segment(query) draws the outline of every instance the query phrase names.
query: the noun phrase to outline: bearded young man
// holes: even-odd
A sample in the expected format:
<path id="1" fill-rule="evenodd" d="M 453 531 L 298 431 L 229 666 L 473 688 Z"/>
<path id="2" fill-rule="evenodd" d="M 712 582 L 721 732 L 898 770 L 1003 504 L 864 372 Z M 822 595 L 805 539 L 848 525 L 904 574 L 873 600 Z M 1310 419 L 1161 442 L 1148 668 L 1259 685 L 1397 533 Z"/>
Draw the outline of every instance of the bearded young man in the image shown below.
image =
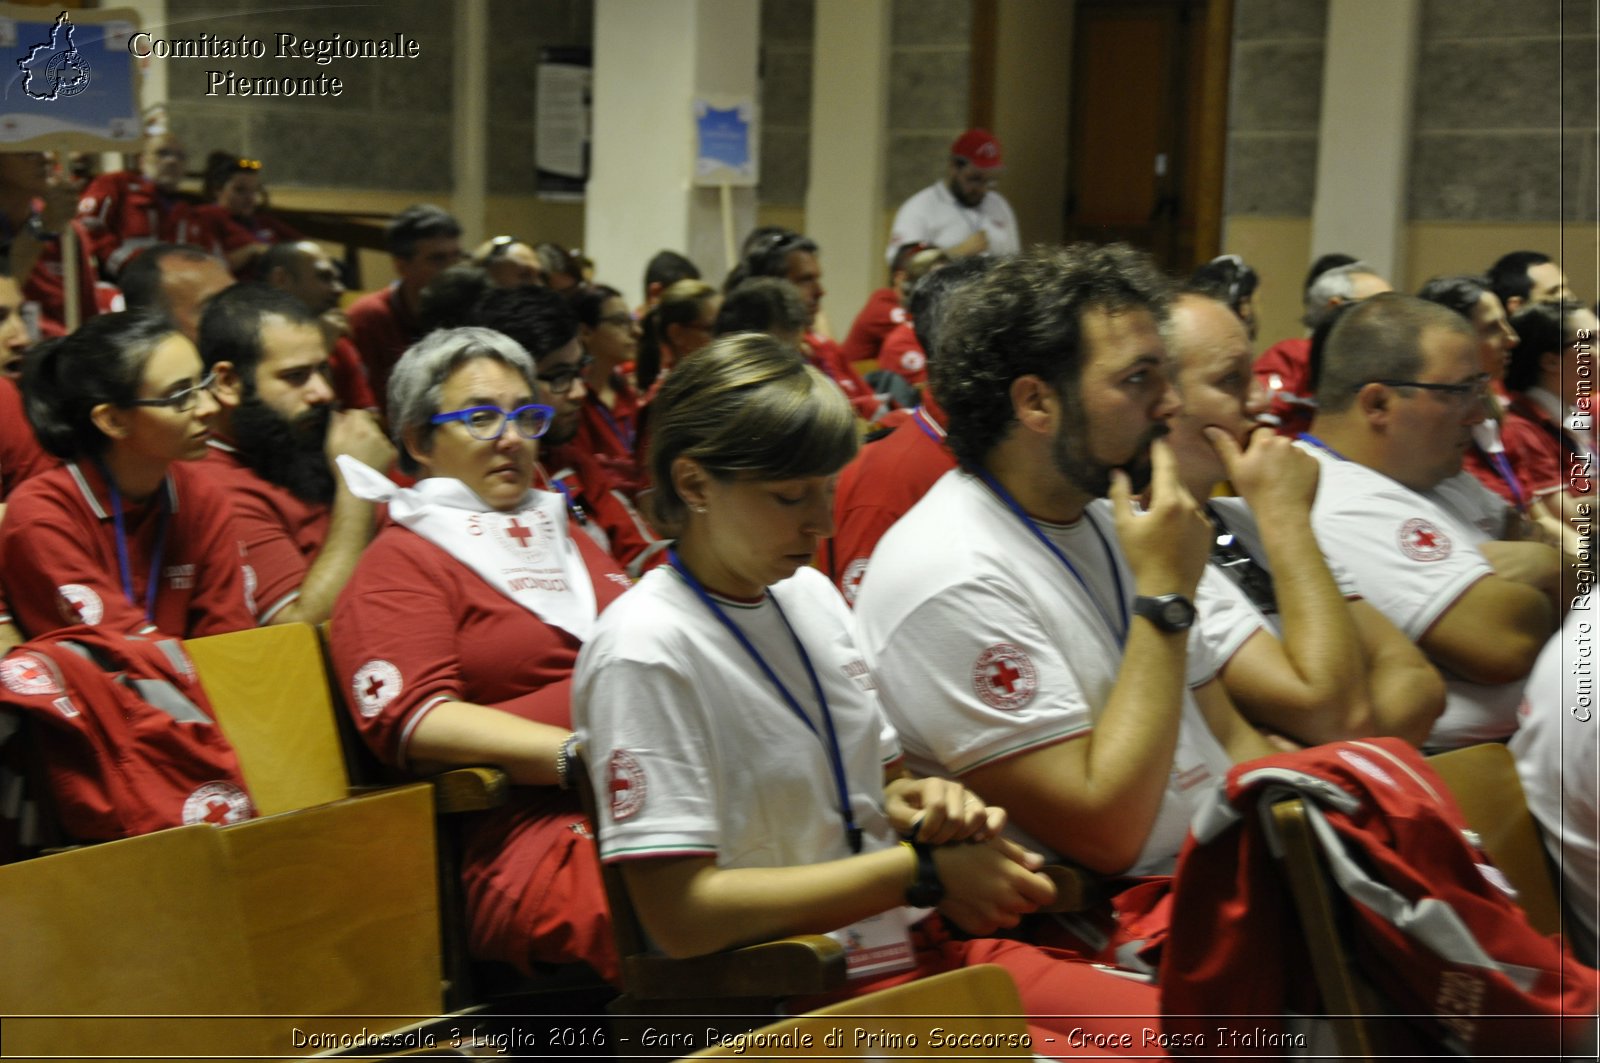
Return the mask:
<path id="1" fill-rule="evenodd" d="M 199 347 L 219 407 L 207 459 L 195 464 L 230 494 L 255 581 L 254 594 L 260 624 L 325 621 L 375 529 L 375 505 L 352 494 L 335 472 L 334 459 L 346 454 L 382 473 L 390 470 L 396 452 L 370 411 L 339 410 L 329 378 L 328 348 L 319 322 L 297 298 L 260 284 L 238 285 L 212 298 L 201 321 Z"/>
<path id="2" fill-rule="evenodd" d="M 1228 656 L 1260 627 L 1259 617 L 1239 611 L 1239 624 L 1196 626 L 1193 600 L 1206 573 L 1212 525 L 1182 484 L 1165 433 L 1180 404 L 1168 376 L 1160 326 L 1168 311 L 1167 286 L 1147 256 L 1126 247 L 1077 245 L 1063 250 L 1038 249 L 1007 260 L 953 296 L 942 325 L 931 385 L 948 418 L 948 441 L 959 462 L 882 540 L 860 589 L 855 611 L 880 693 L 914 770 L 957 778 L 988 801 L 1005 806 L 1027 844 L 1106 873 L 1169 873 L 1205 781 L 1222 777 L 1233 763 L 1269 753 L 1268 743 L 1241 718 L 1217 677 Z M 1148 485 L 1150 502 L 1140 515 L 1132 499 Z"/>

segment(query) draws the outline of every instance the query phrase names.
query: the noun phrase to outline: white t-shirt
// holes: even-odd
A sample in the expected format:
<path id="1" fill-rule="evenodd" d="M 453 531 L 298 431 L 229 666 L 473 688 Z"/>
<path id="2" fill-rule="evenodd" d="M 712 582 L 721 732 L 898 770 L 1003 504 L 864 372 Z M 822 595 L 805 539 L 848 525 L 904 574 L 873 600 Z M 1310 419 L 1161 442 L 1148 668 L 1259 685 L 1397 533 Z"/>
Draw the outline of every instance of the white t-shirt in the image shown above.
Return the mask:
<path id="1" fill-rule="evenodd" d="M 892 225 L 886 259 L 892 266 L 896 251 L 907 243 L 920 242 L 947 249 L 958 245 L 980 230 L 987 233 L 989 255 L 1008 255 L 1020 251 L 1020 238 L 1014 213 L 1008 203 L 998 192 L 988 191 L 977 207 L 967 207 L 956 200 L 945 181 L 941 180 L 911 196 L 899 208 Z"/>
<path id="2" fill-rule="evenodd" d="M 585 738 L 593 784 L 601 806 L 600 848 L 603 860 L 713 854 L 719 867 L 788 867 L 849 856 L 821 714 L 804 664 L 772 599 L 777 598 L 819 677 L 836 730 L 857 825 L 864 831 L 864 853 L 897 844 L 883 809 L 884 768 L 901 753 L 873 692 L 873 681 L 852 639 L 852 618 L 839 593 L 821 572 L 807 568 L 773 587 L 757 606 L 717 599 L 814 722 L 817 735 L 800 722 L 762 670 L 675 570 L 662 565 L 604 611 L 575 666 L 572 708 L 575 727 Z"/>
<path id="3" fill-rule="evenodd" d="M 1546 847 L 1565 880 L 1567 910 L 1577 917 L 1587 938 L 1574 934 L 1593 963 L 1597 929 L 1597 882 L 1600 878 L 1600 813 L 1600 707 L 1596 703 L 1596 673 L 1600 666 L 1595 643 L 1595 612 L 1589 608 L 1571 609 L 1561 631 L 1547 642 L 1527 680 L 1518 729 L 1509 742 L 1531 812 L 1542 828 Z"/>
<path id="4" fill-rule="evenodd" d="M 1312 512 L 1313 529 L 1324 554 L 1350 571 L 1362 596 L 1415 642 L 1473 585 L 1494 572 L 1477 546 L 1491 537 L 1425 496 L 1368 467 L 1331 454 L 1305 442 L 1297 444 L 1321 461 L 1321 480 Z M 1475 683 L 1442 671 L 1447 685 L 1447 704 L 1426 741 L 1428 747 L 1455 748 L 1480 742 L 1504 739 L 1516 729 L 1516 710 L 1522 695 L 1522 682 L 1493 685 Z"/>
<path id="5" fill-rule="evenodd" d="M 957 778 L 980 766 L 1088 733 L 1108 700 L 1122 663 L 1122 645 L 1102 615 L 1104 609 L 1120 627 L 1134 597 L 1133 579 L 1120 552 L 1108 504 L 1098 501 L 1071 526 L 1040 526 L 1090 584 L 1086 591 L 1007 506 L 973 476 L 959 470 L 947 474 L 881 539 L 857 599 L 855 617 L 885 705 L 915 771 Z M 1203 785 L 1218 782 L 1232 763 L 1205 723 L 1191 694 L 1185 693 L 1177 748 L 1161 808 L 1131 873 L 1170 871 Z M 1190 630 L 1186 678 L 1191 689 L 1214 679 L 1229 657 L 1263 622 L 1241 597 L 1227 586 L 1205 588 L 1198 597 L 1211 615 Z M 1018 833 L 1018 839 L 1044 852 L 1050 849 Z M 1226 579 L 1209 571 L 1202 581 Z"/>
<path id="6" fill-rule="evenodd" d="M 1208 498 L 1206 504 L 1220 516 L 1223 524 L 1237 539 L 1242 550 L 1271 577 L 1272 573 L 1270 562 L 1255 515 L 1243 498 L 1234 496 Z M 1330 573 L 1342 596 L 1347 599 L 1360 598 L 1360 592 L 1349 572 L 1332 558 L 1325 558 Z M 1277 637 L 1282 638 L 1283 634 L 1281 612 L 1263 613 L 1263 619 Z M 1229 577 L 1226 581 L 1237 588 L 1237 583 Z"/>
<path id="7" fill-rule="evenodd" d="M 1474 527 L 1489 539 L 1497 539 L 1503 536 L 1510 507 L 1506 501 L 1483 485 L 1477 478 L 1463 470 L 1442 481 L 1424 495 L 1460 521 Z"/>

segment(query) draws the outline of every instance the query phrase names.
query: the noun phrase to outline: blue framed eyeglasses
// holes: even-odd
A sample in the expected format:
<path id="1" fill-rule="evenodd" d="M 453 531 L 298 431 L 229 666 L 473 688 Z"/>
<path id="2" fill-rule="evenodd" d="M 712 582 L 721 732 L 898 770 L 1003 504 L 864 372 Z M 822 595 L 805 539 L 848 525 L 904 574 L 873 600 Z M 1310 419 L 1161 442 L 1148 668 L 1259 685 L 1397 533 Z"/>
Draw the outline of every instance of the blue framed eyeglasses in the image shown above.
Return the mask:
<path id="1" fill-rule="evenodd" d="M 477 406 L 434 415 L 429 419 L 432 425 L 460 422 L 472 437 L 481 441 L 496 441 L 502 436 L 508 423 L 514 424 L 517 432 L 523 439 L 536 439 L 546 433 L 553 419 L 555 411 L 551 406 L 539 404 L 526 404 L 508 412 L 495 406 Z"/>

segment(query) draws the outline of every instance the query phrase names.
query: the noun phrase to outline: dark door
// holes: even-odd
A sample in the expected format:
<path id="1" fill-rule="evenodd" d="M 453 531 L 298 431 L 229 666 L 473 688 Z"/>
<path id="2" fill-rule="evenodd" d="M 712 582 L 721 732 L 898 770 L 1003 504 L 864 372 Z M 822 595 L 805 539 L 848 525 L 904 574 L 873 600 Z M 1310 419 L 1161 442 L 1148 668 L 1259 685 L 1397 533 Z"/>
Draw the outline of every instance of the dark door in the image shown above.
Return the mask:
<path id="1" fill-rule="evenodd" d="M 1195 214 L 1200 194 L 1220 194 L 1220 190 L 1197 190 L 1193 181 L 1195 143 L 1200 121 L 1207 0 L 1079 0 L 1075 18 L 1067 194 L 1064 229 L 1067 240 L 1126 241 L 1149 251 L 1169 270 L 1187 272 L 1196 262 Z"/>

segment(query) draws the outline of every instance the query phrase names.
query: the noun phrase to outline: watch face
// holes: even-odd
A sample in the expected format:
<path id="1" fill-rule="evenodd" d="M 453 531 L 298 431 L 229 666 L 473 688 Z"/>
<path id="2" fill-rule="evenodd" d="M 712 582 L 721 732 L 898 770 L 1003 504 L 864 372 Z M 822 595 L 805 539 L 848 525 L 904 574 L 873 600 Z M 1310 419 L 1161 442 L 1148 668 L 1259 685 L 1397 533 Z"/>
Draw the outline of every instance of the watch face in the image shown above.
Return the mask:
<path id="1" fill-rule="evenodd" d="M 1165 624 L 1175 627 L 1185 624 L 1189 618 L 1189 610 L 1186 603 L 1180 600 L 1173 600 L 1165 603 L 1162 608 L 1162 617 Z"/>

